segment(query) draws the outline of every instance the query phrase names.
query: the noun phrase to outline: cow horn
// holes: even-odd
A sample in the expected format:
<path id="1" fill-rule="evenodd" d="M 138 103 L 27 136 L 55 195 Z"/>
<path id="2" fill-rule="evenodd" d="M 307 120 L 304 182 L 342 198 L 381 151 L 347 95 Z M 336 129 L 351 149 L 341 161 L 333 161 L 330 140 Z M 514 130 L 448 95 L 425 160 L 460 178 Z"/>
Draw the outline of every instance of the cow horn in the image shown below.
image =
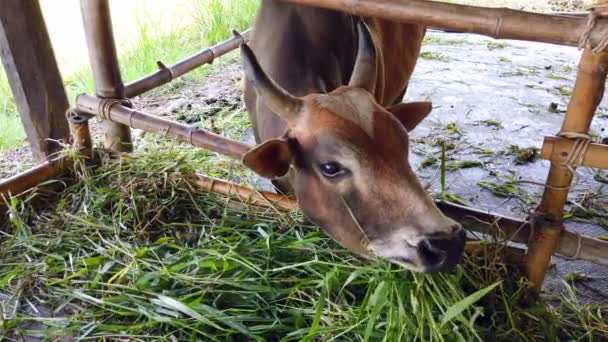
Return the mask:
<path id="1" fill-rule="evenodd" d="M 367 26 L 363 21 L 359 21 L 357 26 L 358 30 L 358 52 L 355 64 L 351 78 L 349 82 L 349 86 L 357 87 L 365 89 L 372 93 L 375 91 L 377 73 L 376 54 L 376 49 L 371 34 Z"/>
<path id="2" fill-rule="evenodd" d="M 244 66 L 246 79 L 251 82 L 257 93 L 268 108 L 285 120 L 290 121 L 296 118 L 300 112 L 303 105 L 302 100 L 290 94 L 270 79 L 262 69 L 255 55 L 251 49 L 247 44 L 243 43 L 240 48 L 241 52 L 241 56 Z"/>

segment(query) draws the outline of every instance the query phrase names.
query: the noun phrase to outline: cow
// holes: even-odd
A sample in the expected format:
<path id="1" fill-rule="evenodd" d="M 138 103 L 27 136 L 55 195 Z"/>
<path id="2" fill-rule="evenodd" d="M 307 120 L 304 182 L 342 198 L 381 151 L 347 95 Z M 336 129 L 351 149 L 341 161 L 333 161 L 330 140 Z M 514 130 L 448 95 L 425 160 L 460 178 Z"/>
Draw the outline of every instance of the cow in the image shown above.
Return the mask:
<path id="1" fill-rule="evenodd" d="M 459 261 L 464 248 L 465 233 L 461 225 L 442 214 L 421 184 L 408 162 L 409 132 L 431 112 L 431 104 L 427 102 L 401 103 L 418 57 L 426 29 L 422 26 L 354 16 L 341 12 L 292 4 L 274 0 L 263 0 L 255 21 L 249 42 L 241 45 L 241 58 L 244 70 L 244 101 L 252 122 L 257 145 L 242 157 L 244 165 L 262 177 L 270 179 L 279 191 L 296 198 L 303 213 L 343 247 L 366 258 L 381 258 L 417 272 L 450 271 Z"/>

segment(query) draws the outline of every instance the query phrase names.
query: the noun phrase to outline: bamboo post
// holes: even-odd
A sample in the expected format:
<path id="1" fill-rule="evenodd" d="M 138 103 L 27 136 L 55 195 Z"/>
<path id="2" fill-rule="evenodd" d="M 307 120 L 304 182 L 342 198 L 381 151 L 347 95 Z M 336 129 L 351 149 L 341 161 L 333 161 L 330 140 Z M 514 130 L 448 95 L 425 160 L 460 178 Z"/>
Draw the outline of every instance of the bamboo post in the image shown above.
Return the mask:
<path id="1" fill-rule="evenodd" d="M 243 41 L 248 39 L 250 28 L 240 36 L 235 36 L 223 42 L 206 49 L 196 54 L 186 58 L 169 67 L 165 66 L 162 62 L 156 62 L 160 69 L 156 72 L 126 85 L 125 92 L 126 97 L 132 98 L 160 86 L 170 82 L 175 79 L 205 64 L 210 64 L 217 58 L 224 55 L 240 46 Z"/>
<path id="2" fill-rule="evenodd" d="M 108 121 L 120 123 L 134 128 L 165 135 L 171 136 L 187 143 L 229 156 L 230 157 L 240 160 L 243 154 L 247 152 L 251 147 L 250 145 L 232 140 L 202 129 L 195 128 L 181 123 L 165 119 L 159 116 L 152 115 L 123 106 L 116 100 L 108 100 L 84 94 L 79 96 L 76 101 L 78 110 L 93 115 L 98 114 Z M 103 109 L 102 113 L 97 113 L 101 107 Z"/>
<path id="3" fill-rule="evenodd" d="M 121 99 L 125 98 L 124 87 L 121 77 L 114 38 L 108 0 L 81 0 L 80 4 L 91 66 L 97 95 L 102 98 L 112 98 Z M 132 144 L 129 127 L 124 125 L 104 120 L 103 125 L 105 136 L 104 144 L 107 149 L 118 152 L 129 152 L 132 148 Z"/>
<path id="4" fill-rule="evenodd" d="M 572 165 L 568 166 L 558 162 L 552 161 L 543 196 L 532 223 L 535 228 L 529 246 L 526 269 L 528 277 L 533 286 L 533 291 L 539 294 L 547 268 L 556 249 L 563 230 L 563 212 L 573 177 L 572 171 Z M 560 134 L 575 135 L 587 135 L 595 111 L 603 96 L 605 82 L 608 71 L 608 53 L 603 52 L 596 54 L 586 48 L 582 55 L 573 94 L 566 113 Z M 569 153 L 576 153 L 572 149 Z"/>
<path id="5" fill-rule="evenodd" d="M 7 77 L 34 157 L 37 161 L 41 162 L 46 160 L 62 149 L 62 144 L 57 142 L 68 140 L 69 136 L 68 124 L 63 114 L 69 105 L 61 77 L 38 0 L 5 0 L 1 2 L 0 17 L 0 59 L 5 68 Z"/>
<path id="6" fill-rule="evenodd" d="M 375 17 L 402 22 L 418 23 L 429 27 L 447 29 L 462 32 L 481 34 L 499 39 L 508 39 L 533 41 L 572 46 L 579 46 L 579 41 L 587 26 L 587 19 L 573 16 L 563 16 L 534 13 L 502 8 L 488 8 L 422 0 L 281 0 L 292 3 L 313 6 L 342 11 L 351 14 L 366 17 Z M 608 33 L 608 19 L 603 18 L 598 21 L 591 33 L 590 39 L 592 46 L 596 46 L 605 39 Z"/>
<path id="7" fill-rule="evenodd" d="M 92 149 L 92 141 L 87 117 L 78 114 L 73 108 L 72 110 L 68 110 L 67 115 L 73 144 L 78 150 L 81 155 L 86 158 L 91 158 L 93 150 Z"/>

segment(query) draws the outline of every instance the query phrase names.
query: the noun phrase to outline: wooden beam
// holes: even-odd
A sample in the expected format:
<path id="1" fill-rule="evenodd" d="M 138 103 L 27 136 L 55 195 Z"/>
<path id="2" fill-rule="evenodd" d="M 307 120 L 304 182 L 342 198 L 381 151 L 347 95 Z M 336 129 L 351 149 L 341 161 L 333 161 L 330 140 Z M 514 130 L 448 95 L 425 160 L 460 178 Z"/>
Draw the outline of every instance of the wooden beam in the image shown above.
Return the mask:
<path id="1" fill-rule="evenodd" d="M 575 143 L 575 140 L 559 137 L 550 136 L 545 138 L 540 156 L 542 159 L 549 160 L 555 163 L 564 164 L 568 159 Z M 608 145 L 594 143 L 590 144 L 580 166 L 604 169 L 608 169 Z"/>
<path id="2" fill-rule="evenodd" d="M 114 38 L 110 10 L 108 0 L 81 0 L 81 9 L 89 55 L 95 85 L 96 93 L 99 97 L 121 99 L 125 98 L 124 86 L 122 81 Z M 105 135 L 104 144 L 107 149 L 118 152 L 128 152 L 132 150 L 132 142 L 129 127 L 115 122 L 104 120 L 103 127 Z"/>
<path id="3" fill-rule="evenodd" d="M 0 58 L 3 63 L 23 125 L 35 159 L 40 162 L 45 160 L 62 148 L 56 141 L 66 141 L 69 137 L 68 124 L 64 114 L 68 106 L 68 102 L 49 37 L 38 0 L 2 0 L 0 15 Z"/>
<path id="4" fill-rule="evenodd" d="M 397 21 L 423 24 L 430 27 L 480 34 L 499 39 L 510 39 L 543 42 L 571 46 L 578 46 L 581 37 L 587 25 L 587 19 L 580 17 L 551 15 L 501 8 L 488 8 L 422 0 L 282 0 L 282 1 L 337 10 L 356 15 L 377 17 Z M 608 18 L 600 18 L 590 36 L 590 40 L 593 46 L 597 45 L 608 32 Z"/>

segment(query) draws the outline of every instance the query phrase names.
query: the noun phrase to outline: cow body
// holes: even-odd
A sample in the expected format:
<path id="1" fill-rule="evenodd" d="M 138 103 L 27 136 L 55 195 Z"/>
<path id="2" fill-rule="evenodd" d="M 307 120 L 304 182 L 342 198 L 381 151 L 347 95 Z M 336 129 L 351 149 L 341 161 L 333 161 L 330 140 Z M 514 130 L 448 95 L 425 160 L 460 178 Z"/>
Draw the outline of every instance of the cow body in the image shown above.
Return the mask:
<path id="1" fill-rule="evenodd" d="M 256 55 L 261 66 L 271 78 L 287 91 L 296 96 L 302 96 L 312 93 L 327 93 L 347 84 L 351 76 L 357 54 L 357 39 L 356 22 L 362 19 L 339 12 L 317 8 L 295 5 L 275 0 L 264 0 L 254 26 L 249 44 Z M 380 104 L 386 106 L 400 102 L 407 89 L 407 85 L 416 63 L 425 31 L 422 25 L 397 23 L 373 18 L 365 19 L 374 38 L 379 56 L 377 87 L 374 95 Z M 255 136 L 258 143 L 280 136 L 285 133 L 286 123 L 259 101 L 250 83 L 246 82 L 244 98 L 254 127 Z"/>
<path id="2" fill-rule="evenodd" d="M 409 140 L 408 134 L 431 110 L 430 103 L 400 104 L 419 54 L 425 31 L 424 26 L 392 22 L 373 18 L 361 18 L 334 11 L 290 4 L 275 0 L 263 0 L 253 30 L 249 45 L 244 44 L 241 49 L 245 70 L 244 98 L 253 126 L 258 145 L 243 157 L 244 164 L 259 174 L 272 180 L 280 191 L 294 194 L 305 214 L 340 244 L 362 256 L 383 258 L 418 271 L 431 271 L 445 269 L 457 263 L 464 245 L 464 232 L 461 226 L 442 214 L 420 184 L 408 161 Z"/>

